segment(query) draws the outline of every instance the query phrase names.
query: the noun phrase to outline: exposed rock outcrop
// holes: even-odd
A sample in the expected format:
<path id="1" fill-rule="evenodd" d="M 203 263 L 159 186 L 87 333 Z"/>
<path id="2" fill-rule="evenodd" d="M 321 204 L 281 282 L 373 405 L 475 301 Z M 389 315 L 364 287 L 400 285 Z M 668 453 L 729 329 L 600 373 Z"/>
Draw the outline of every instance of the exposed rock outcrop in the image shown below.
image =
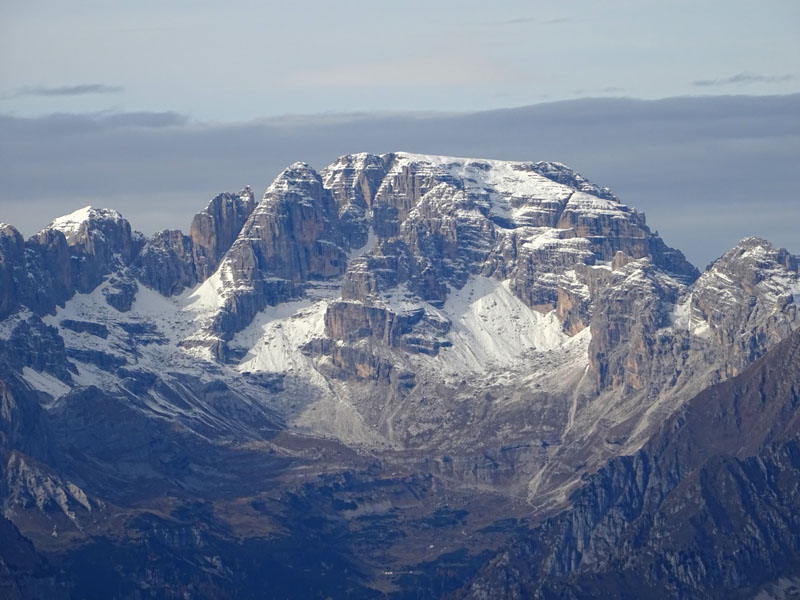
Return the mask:
<path id="1" fill-rule="evenodd" d="M 130 224 L 115 210 L 86 207 L 68 215 L 58 218 L 49 225 L 47 229 L 62 232 L 70 249 L 74 290 L 84 293 L 90 292 L 102 282 L 105 276 L 130 264 L 141 248 L 144 241 L 141 237 L 132 235 Z"/>
<path id="2" fill-rule="evenodd" d="M 36 278 L 37 283 L 36 296 L 26 303 L 33 311 L 41 313 L 50 312 L 55 305 L 60 305 L 74 294 L 75 286 L 73 278 L 71 250 L 63 233 L 57 230 L 46 228 L 29 239 L 26 244 L 29 269 L 42 274 Z"/>
<path id="3" fill-rule="evenodd" d="M 238 236 L 244 224 L 255 208 L 256 202 L 252 190 L 248 187 L 237 194 L 223 193 L 214 197 L 202 211 L 194 216 L 188 236 L 177 230 L 165 230 L 156 234 L 146 242 L 136 261 L 136 268 L 139 280 L 166 296 L 172 296 L 205 280 L 215 272 L 221 260 Z"/>
<path id="4" fill-rule="evenodd" d="M 250 323 L 255 315 L 265 307 L 302 297 L 307 282 L 322 281 L 341 276 L 347 265 L 348 242 L 339 223 L 337 206 L 330 191 L 323 187 L 320 176 L 306 163 L 297 163 L 283 171 L 267 190 L 262 200 L 244 225 L 241 232 L 222 262 L 214 278 L 208 280 L 208 286 L 215 286 L 223 301 L 212 322 L 211 332 L 226 341 Z M 212 340 L 217 356 L 225 356 L 225 349 Z"/>
<path id="5" fill-rule="evenodd" d="M 211 200 L 205 208 L 193 218 L 189 232 L 197 280 L 202 281 L 208 278 L 217 268 L 222 258 L 238 236 L 243 226 L 256 207 L 255 197 L 251 188 L 247 187 L 237 194 L 227 193 L 220 194 Z"/>
<path id="6" fill-rule="evenodd" d="M 296 163 L 284 171 L 267 190 L 264 197 L 243 228 L 242 232 L 226 258 L 226 263 L 236 279 L 250 280 L 267 277 L 274 277 L 297 283 L 340 276 L 346 268 L 348 244 L 339 223 L 337 206 L 330 191 L 323 187 L 320 176 L 306 163 Z"/>
<path id="7" fill-rule="evenodd" d="M 22 236 L 12 227 L 4 225 L 0 231 L 0 280 L 4 284 L 0 293 L 0 314 L 9 314 L 22 305 L 40 315 L 50 313 L 77 292 L 90 293 L 111 274 L 119 271 L 131 264 L 144 242 L 140 235 L 133 235 L 129 224 L 115 210 L 86 208 L 61 217 L 26 242 L 22 242 Z M 124 290 L 119 290 L 123 294 L 118 303 L 123 310 L 128 303 Z"/>
<path id="8" fill-rule="evenodd" d="M 76 372 L 75 367 L 68 361 L 64 342 L 56 328 L 48 326 L 36 315 L 30 315 L 26 318 L 16 318 L 7 339 L 0 338 L 0 357 L 12 367 L 21 370 L 26 366 L 38 371 L 49 373 L 68 384 L 72 382 L 71 374 Z"/>
<path id="9" fill-rule="evenodd" d="M 19 232 L 9 225 L 1 225 L 0 230 L 0 316 L 11 314 L 21 306 L 26 307 L 40 315 L 51 312 L 55 306 L 62 303 L 74 293 L 70 252 L 63 234 L 57 231 L 45 230 L 25 242 Z"/>
<path id="10" fill-rule="evenodd" d="M 598 287 L 591 325 L 592 337 L 589 352 L 599 390 L 624 386 L 634 390 L 644 389 L 648 384 L 662 381 L 660 374 L 652 371 L 662 368 L 655 359 L 663 334 L 662 330 L 672 324 L 672 310 L 682 296 L 688 294 L 688 288 L 670 277 L 666 277 L 655 267 L 650 259 L 640 259 L 629 262 L 619 269 L 606 275 L 604 285 Z M 681 340 L 682 332 L 677 332 L 667 343 L 681 345 L 689 341 Z"/>
<path id="11" fill-rule="evenodd" d="M 146 242 L 136 261 L 136 266 L 140 280 L 148 286 L 155 289 L 165 296 L 171 296 L 195 285 L 198 281 L 193 242 L 191 238 L 176 230 L 165 230 L 156 234 Z"/>
<path id="12" fill-rule="evenodd" d="M 800 260 L 783 249 L 776 249 L 767 241 L 756 238 L 747 238 L 712 264 L 694 286 L 690 306 L 690 326 L 697 335 L 708 338 L 711 343 L 725 352 L 724 377 L 737 374 L 800 325 Z"/>
<path id="13" fill-rule="evenodd" d="M 572 507 L 545 523 L 491 561 L 457 598 L 596 598 L 751 598 L 759 589 L 783 577 L 800 576 L 800 495 L 796 483 L 800 474 L 800 388 L 800 332 L 795 332 L 742 374 L 700 394 L 664 425 L 659 433 L 636 455 L 616 458 L 590 477 L 572 499 Z"/>
<path id="14" fill-rule="evenodd" d="M 25 271 L 24 238 L 14 227 L 3 223 L 0 227 L 0 317 L 6 317 L 19 307 L 24 288 L 24 280 L 22 276 Z"/>

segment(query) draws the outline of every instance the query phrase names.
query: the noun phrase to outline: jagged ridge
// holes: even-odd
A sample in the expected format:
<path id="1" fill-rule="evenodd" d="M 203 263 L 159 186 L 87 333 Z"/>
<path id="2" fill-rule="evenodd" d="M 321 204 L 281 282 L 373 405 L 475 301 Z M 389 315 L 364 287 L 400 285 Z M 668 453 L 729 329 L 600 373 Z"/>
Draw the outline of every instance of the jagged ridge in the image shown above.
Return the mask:
<path id="1" fill-rule="evenodd" d="M 348 155 L 318 173 L 302 162 L 285 169 L 256 204 L 251 190 L 217 196 L 194 220 L 189 235 L 168 230 L 146 240 L 114 211 L 83 209 L 25 241 L 10 225 L 0 228 L 0 356 L 18 395 L 56 424 L 42 454 L 14 442 L 6 447 L 5 514 L 20 516 L 36 542 L 60 543 L 39 527 L 49 522 L 82 539 L 87 523 L 108 524 L 105 502 L 136 512 L 127 499 L 148 489 L 157 505 L 165 496 L 233 497 L 307 483 L 301 495 L 326 494 L 313 480 L 321 472 L 376 461 L 379 466 L 344 481 L 340 522 L 352 525 L 377 502 L 347 487 L 397 485 L 411 506 L 425 496 L 435 507 L 449 497 L 475 498 L 493 508 L 445 527 L 442 537 L 463 545 L 466 530 L 483 541 L 490 519 L 523 513 L 542 515 L 564 506 L 582 478 L 608 458 L 639 449 L 665 420 L 702 387 L 741 371 L 798 326 L 798 259 L 762 240 L 745 240 L 698 278 L 697 271 L 646 227 L 644 217 L 603 189 L 558 163 L 517 163 L 393 153 Z M 352 541 L 354 554 L 369 556 L 362 541 Z M 402 535 L 418 526 L 411 522 L 398 526 Z M 217 517 L 201 516 L 218 527 Z"/>

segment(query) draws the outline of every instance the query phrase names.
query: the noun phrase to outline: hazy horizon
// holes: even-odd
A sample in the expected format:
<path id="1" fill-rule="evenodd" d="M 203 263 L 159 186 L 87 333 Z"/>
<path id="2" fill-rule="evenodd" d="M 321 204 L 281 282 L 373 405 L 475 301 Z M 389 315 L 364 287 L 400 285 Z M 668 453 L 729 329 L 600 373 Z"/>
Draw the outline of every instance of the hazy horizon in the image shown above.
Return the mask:
<path id="1" fill-rule="evenodd" d="M 137 228 L 147 234 L 166 228 L 187 229 L 192 217 L 216 194 L 251 185 L 259 197 L 281 169 L 300 159 L 319 170 L 341 155 L 366 151 L 376 153 L 399 151 L 524 161 L 549 160 L 562 162 L 599 184 L 610 187 L 621 201 L 646 213 L 649 225 L 700 268 L 729 249 L 741 238 L 755 234 L 799 254 L 800 245 L 795 232 L 800 219 L 800 177 L 794 165 L 800 152 L 800 94 L 777 96 L 708 96 L 645 100 L 601 98 L 544 103 L 512 109 L 466 113 L 326 114 L 262 119 L 237 123 L 202 123 L 176 112 L 149 112 L 62 114 L 23 118 L 0 114 L 0 180 L 0 218 L 30 236 L 55 218 L 88 204 L 117 209 Z"/>
<path id="2" fill-rule="evenodd" d="M 480 2 L 411 0 L 374 6 L 352 0 L 287 3 L 243 1 L 109 3 L 97 0 L 68 4 L 46 0 L 0 6 L 0 217 L 30 234 L 57 216 L 89 204 L 116 208 L 146 234 L 165 227 L 186 229 L 191 219 L 215 194 L 250 184 L 259 194 L 286 165 L 301 159 L 320 169 L 344 153 L 398 151 L 517 160 L 558 160 L 611 189 L 626 203 L 646 212 L 652 228 L 701 267 L 747 235 L 759 235 L 800 253 L 794 230 L 800 222 L 800 180 L 795 164 L 800 153 L 800 35 L 800 4 L 779 0 L 646 3 L 630 0 L 577 0 L 566 5 L 518 0 Z"/>

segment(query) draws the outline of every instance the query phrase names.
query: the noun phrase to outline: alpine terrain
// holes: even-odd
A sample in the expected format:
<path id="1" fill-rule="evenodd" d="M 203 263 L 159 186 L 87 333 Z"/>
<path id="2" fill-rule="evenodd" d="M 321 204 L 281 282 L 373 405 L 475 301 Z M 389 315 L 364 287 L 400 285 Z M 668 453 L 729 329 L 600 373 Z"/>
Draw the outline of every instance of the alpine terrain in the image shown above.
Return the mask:
<path id="1" fill-rule="evenodd" d="M 187 233 L 167 229 L 147 239 L 114 210 L 88 207 L 57 219 L 27 240 L 12 226 L 0 223 L 0 596 L 6 598 L 789 598 L 800 589 L 800 308 L 800 259 L 757 238 L 745 239 L 701 273 L 646 225 L 644 215 L 563 164 L 451 158 L 400 153 L 346 155 L 319 172 L 302 162 L 285 168 L 259 200 L 251 189 L 219 195 L 194 217 Z"/>

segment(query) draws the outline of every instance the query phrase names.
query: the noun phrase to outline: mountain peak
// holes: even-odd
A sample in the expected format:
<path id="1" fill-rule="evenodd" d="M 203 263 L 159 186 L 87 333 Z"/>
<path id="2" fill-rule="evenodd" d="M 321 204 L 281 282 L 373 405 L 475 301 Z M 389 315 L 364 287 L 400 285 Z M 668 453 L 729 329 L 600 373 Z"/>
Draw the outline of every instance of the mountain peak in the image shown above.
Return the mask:
<path id="1" fill-rule="evenodd" d="M 772 243 L 763 238 L 755 236 L 749 236 L 742 239 L 732 248 L 725 253 L 722 257 L 735 256 L 743 257 L 744 255 L 753 256 L 757 254 L 761 254 L 775 252 L 776 249 Z"/>
<path id="2" fill-rule="evenodd" d="M 254 201 L 254 193 L 250 185 L 246 185 L 239 193 L 239 198 L 244 201 Z"/>
<path id="3" fill-rule="evenodd" d="M 306 195 L 311 187 L 321 187 L 321 183 L 320 176 L 315 169 L 305 162 L 298 161 L 290 165 L 282 171 L 266 190 L 263 198 L 265 199 L 272 194 L 283 194 L 289 192 L 293 192 L 302 195 Z"/>
<path id="4" fill-rule="evenodd" d="M 112 221 L 116 223 L 123 221 L 122 215 L 115 210 L 104 208 L 95 208 L 91 206 L 85 206 L 69 214 L 54 219 L 46 229 L 54 229 L 60 231 L 64 234 L 68 241 L 72 241 L 80 232 L 84 224 L 88 222 L 103 221 Z"/>
<path id="5" fill-rule="evenodd" d="M 318 173 L 309 163 L 301 161 L 297 161 L 288 166 L 280 173 L 275 181 L 300 179 L 302 180 L 313 179 L 318 178 Z"/>
<path id="6" fill-rule="evenodd" d="M 800 257 L 793 255 L 783 248 L 777 248 L 769 241 L 759 237 L 751 236 L 742 239 L 730 250 L 710 265 L 709 271 L 722 270 L 730 270 L 744 263 L 751 265 L 751 269 L 769 270 L 774 269 L 786 270 L 796 273 L 800 270 Z"/>
<path id="7" fill-rule="evenodd" d="M 552 180 L 569 186 L 581 191 L 604 199 L 611 200 L 618 203 L 619 201 L 609 188 L 600 186 L 588 180 L 584 176 L 560 162 L 546 161 L 539 161 L 534 164 L 534 170 L 538 173 Z"/>
<path id="8" fill-rule="evenodd" d="M 18 230 L 12 225 L 0 221 L 0 233 L 8 235 L 19 235 Z"/>

